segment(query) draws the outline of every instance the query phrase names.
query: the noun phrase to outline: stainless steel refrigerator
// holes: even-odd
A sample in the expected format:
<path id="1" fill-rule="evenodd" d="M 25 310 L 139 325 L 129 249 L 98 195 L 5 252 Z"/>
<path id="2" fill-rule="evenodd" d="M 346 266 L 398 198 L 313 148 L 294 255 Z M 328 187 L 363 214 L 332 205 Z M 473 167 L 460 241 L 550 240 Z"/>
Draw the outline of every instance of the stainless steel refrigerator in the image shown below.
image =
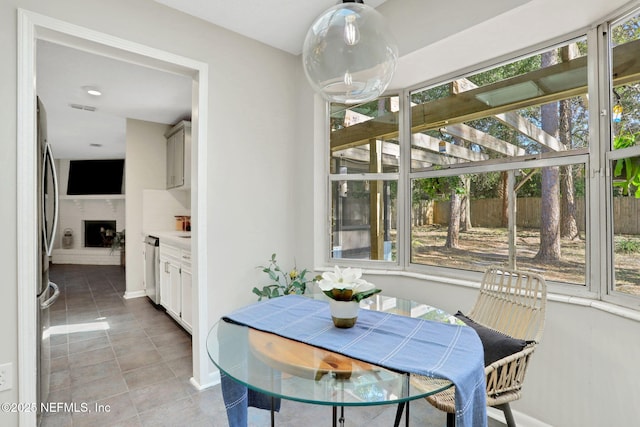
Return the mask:
<path id="1" fill-rule="evenodd" d="M 51 148 L 47 138 L 46 112 L 39 97 L 37 103 L 38 187 L 38 223 L 40 229 L 38 233 L 39 249 L 38 282 L 36 286 L 37 303 L 39 308 L 37 312 L 37 323 L 39 330 L 37 335 L 38 369 L 37 391 L 38 403 L 38 425 L 41 419 L 40 408 L 40 403 L 48 401 L 50 368 L 50 316 L 49 309 L 59 297 L 60 291 L 57 285 L 49 280 L 49 259 L 52 253 L 58 219 L 59 206 L 58 197 L 58 186 L 55 165 Z"/>

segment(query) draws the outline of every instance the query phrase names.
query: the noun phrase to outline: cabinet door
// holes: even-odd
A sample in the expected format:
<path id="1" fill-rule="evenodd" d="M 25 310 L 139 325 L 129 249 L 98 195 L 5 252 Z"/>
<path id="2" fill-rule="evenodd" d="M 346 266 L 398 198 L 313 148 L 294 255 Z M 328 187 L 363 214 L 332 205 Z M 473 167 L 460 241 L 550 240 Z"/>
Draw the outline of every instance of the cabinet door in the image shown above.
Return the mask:
<path id="1" fill-rule="evenodd" d="M 182 305 L 182 320 L 187 328 L 191 333 L 192 327 L 193 313 L 192 286 L 192 274 L 190 270 L 183 268 L 181 274 L 182 293 L 181 297 Z"/>
<path id="2" fill-rule="evenodd" d="M 167 139 L 166 154 L 166 188 L 168 189 L 174 187 L 175 177 L 175 169 L 174 165 L 175 163 L 174 159 L 175 141 L 176 139 L 174 134 Z"/>
<path id="3" fill-rule="evenodd" d="M 180 316 L 181 302 L 181 286 L 180 267 L 177 263 L 170 261 L 168 264 L 170 288 L 169 290 L 170 294 L 170 298 L 169 305 L 166 307 L 169 313 L 173 315 L 177 318 L 181 317 Z"/>
<path id="4" fill-rule="evenodd" d="M 161 256 L 160 259 L 160 303 L 165 309 L 169 309 L 171 302 L 171 280 L 169 266 L 169 260 L 166 258 Z"/>
<path id="5" fill-rule="evenodd" d="M 170 136 L 167 140 L 166 164 L 167 168 L 166 172 L 167 174 L 167 188 L 173 188 L 182 186 L 184 183 L 184 143 L 185 133 L 184 129 L 180 129 Z"/>
<path id="6" fill-rule="evenodd" d="M 164 135 L 167 139 L 166 152 L 166 171 L 167 175 L 166 184 L 166 189 L 177 188 L 190 189 L 191 157 L 191 123 L 183 120 Z"/>
<path id="7" fill-rule="evenodd" d="M 142 260 L 142 265 L 144 266 L 143 271 L 143 288 L 146 292 L 149 286 L 148 285 L 148 279 L 147 262 L 146 262 L 148 254 L 147 247 L 147 245 L 143 243 Z"/>
<path id="8" fill-rule="evenodd" d="M 173 160 L 174 162 L 173 169 L 175 177 L 174 182 L 174 187 L 181 187 L 184 183 L 184 139 L 185 133 L 184 129 L 181 129 L 173 135 L 172 138 L 175 138 L 174 147 Z"/>

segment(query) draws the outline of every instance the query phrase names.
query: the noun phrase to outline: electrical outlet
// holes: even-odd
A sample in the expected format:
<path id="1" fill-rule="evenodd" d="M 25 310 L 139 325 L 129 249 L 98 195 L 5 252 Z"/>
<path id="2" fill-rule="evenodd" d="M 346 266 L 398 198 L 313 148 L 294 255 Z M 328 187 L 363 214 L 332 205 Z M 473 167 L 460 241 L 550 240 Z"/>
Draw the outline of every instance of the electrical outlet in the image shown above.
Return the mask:
<path id="1" fill-rule="evenodd" d="M 12 388 L 12 363 L 7 363 L 0 366 L 0 391 L 4 391 Z"/>

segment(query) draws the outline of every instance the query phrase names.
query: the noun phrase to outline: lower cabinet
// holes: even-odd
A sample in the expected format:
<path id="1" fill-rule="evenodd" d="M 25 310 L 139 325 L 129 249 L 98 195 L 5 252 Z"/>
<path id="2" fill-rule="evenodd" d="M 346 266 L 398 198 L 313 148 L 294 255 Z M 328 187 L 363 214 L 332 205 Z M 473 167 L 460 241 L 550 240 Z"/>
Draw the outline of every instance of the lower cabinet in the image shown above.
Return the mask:
<path id="1" fill-rule="evenodd" d="M 190 256 L 190 252 L 182 249 L 161 243 L 159 260 L 160 264 L 160 284 L 161 288 L 160 299 L 160 303 L 173 318 L 190 333 L 192 332 L 192 281 Z"/>
<path id="2" fill-rule="evenodd" d="M 181 274 L 181 317 L 187 328 L 190 332 L 192 329 L 193 313 L 192 282 L 192 274 L 190 268 L 183 267 Z"/>
<path id="3" fill-rule="evenodd" d="M 175 270 L 179 268 L 174 261 L 166 256 L 160 255 L 159 259 L 160 265 L 159 272 L 160 270 L 160 285 L 161 289 L 160 296 L 160 303 L 166 310 L 170 311 L 174 306 L 172 302 L 172 275 L 176 276 Z"/>

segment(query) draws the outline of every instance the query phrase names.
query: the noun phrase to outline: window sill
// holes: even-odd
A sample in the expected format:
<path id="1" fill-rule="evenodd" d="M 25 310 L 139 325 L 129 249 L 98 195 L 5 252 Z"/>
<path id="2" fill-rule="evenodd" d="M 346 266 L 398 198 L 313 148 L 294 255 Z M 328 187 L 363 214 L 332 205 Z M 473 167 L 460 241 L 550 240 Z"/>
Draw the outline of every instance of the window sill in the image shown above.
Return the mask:
<path id="1" fill-rule="evenodd" d="M 640 311 L 614 304 L 609 302 L 577 296 L 571 296 L 554 293 L 547 293 L 547 299 L 548 301 L 588 307 L 633 321 L 640 322 Z M 363 269 L 363 274 L 371 276 L 392 276 L 403 277 L 446 284 L 478 289 L 479 283 L 473 280 L 458 279 L 454 278 L 407 271 L 393 270 Z M 331 268 L 323 267 L 325 268 L 316 268 L 316 271 L 331 271 Z"/>

